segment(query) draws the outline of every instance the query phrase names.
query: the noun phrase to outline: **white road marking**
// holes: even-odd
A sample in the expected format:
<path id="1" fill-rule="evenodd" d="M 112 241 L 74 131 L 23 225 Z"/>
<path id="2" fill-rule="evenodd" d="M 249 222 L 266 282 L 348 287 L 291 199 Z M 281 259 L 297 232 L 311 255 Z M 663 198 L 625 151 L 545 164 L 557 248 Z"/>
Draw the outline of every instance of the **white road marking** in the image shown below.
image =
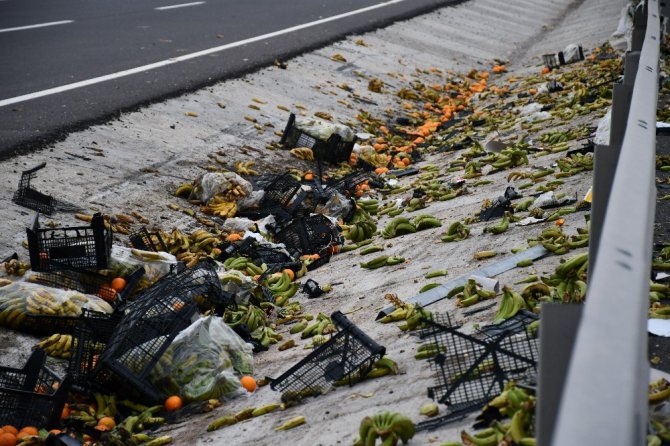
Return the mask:
<path id="1" fill-rule="evenodd" d="M 58 21 L 39 24 L 16 27 L 10 28 L 0 29 L 0 33 L 7 32 L 17 31 L 30 29 L 46 27 L 60 25 L 72 23 L 75 21 L 71 20 L 64 20 L 62 21 Z"/>
<path id="2" fill-rule="evenodd" d="M 204 56 L 279 36 L 304 29 L 352 16 L 395 4 L 401 3 L 409 0 L 390 0 L 386 2 L 366 7 L 329 17 L 276 31 L 192 53 L 146 65 L 101 76 L 56 87 L 2 100 L 0 100 L 0 107 L 22 102 L 100 83 L 139 73 Z"/>
<path id="3" fill-rule="evenodd" d="M 159 7 L 153 8 L 156 10 L 166 10 L 179 8 L 193 6 L 200 5 L 205 3 L 205 1 L 196 1 L 198 2 L 194 2 L 181 4 L 166 6 Z"/>

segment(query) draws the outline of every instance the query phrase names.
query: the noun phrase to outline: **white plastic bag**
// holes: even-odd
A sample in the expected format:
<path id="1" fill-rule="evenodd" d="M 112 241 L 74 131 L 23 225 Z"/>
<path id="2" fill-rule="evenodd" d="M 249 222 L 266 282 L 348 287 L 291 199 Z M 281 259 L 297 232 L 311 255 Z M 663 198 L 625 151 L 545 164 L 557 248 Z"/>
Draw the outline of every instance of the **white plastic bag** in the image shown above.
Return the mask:
<path id="1" fill-rule="evenodd" d="M 176 266 L 177 260 L 174 255 L 164 252 L 155 253 L 155 252 L 144 251 L 116 245 L 113 245 L 111 253 L 111 267 L 119 275 L 125 275 L 139 267 L 145 268 L 145 274 L 142 279 L 138 288 L 142 289 L 154 283 L 167 274 Z"/>
<path id="2" fill-rule="evenodd" d="M 249 375 L 253 373 L 253 347 L 241 339 L 220 317 L 208 316 L 197 320 L 176 337 L 156 365 L 151 376 L 152 382 L 165 393 L 181 395 L 186 401 L 215 399 L 235 394 L 241 390 L 238 374 Z"/>
<path id="3" fill-rule="evenodd" d="M 240 191 L 239 195 L 235 195 L 235 202 L 250 195 L 253 190 L 252 184 L 233 172 L 209 172 L 202 175 L 195 181 L 193 190 L 189 199 L 195 199 L 207 203 L 210 199 L 216 195 L 226 196 L 232 189 L 236 188 Z"/>
<path id="4" fill-rule="evenodd" d="M 294 125 L 300 130 L 316 138 L 323 140 L 328 140 L 333 134 L 337 134 L 346 142 L 350 142 L 354 140 L 355 134 L 350 128 L 342 124 L 329 122 L 324 120 L 313 118 L 305 119 L 297 118 Z"/>

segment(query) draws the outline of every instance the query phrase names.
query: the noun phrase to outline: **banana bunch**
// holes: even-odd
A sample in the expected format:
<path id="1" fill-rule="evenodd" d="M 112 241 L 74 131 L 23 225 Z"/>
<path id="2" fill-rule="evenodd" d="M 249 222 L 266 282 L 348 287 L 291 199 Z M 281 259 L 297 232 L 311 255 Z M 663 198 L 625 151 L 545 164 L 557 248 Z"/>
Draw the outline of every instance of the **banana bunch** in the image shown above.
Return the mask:
<path id="1" fill-rule="evenodd" d="M 482 171 L 482 167 L 480 162 L 476 160 L 468 162 L 465 166 L 465 172 L 462 176 L 462 178 L 469 179 L 475 178 L 483 175 Z"/>
<path id="2" fill-rule="evenodd" d="M 534 182 L 542 181 L 541 179 L 545 177 L 554 173 L 554 169 L 544 169 L 542 170 L 537 170 L 533 172 L 523 172 L 515 171 L 510 173 L 507 178 L 508 182 L 513 181 L 519 179 L 524 179 L 524 178 L 532 180 Z"/>
<path id="3" fill-rule="evenodd" d="M 356 202 L 357 207 L 359 207 L 370 215 L 376 215 L 379 210 L 379 204 L 378 200 L 370 198 L 365 199 L 358 199 Z"/>
<path id="4" fill-rule="evenodd" d="M 528 307 L 526 301 L 523 296 L 506 286 L 503 286 L 503 295 L 501 301 L 494 318 L 494 322 L 496 322 L 511 318 L 517 314 L 520 310 Z"/>
<path id="5" fill-rule="evenodd" d="M 244 324 L 253 332 L 259 328 L 267 326 L 267 316 L 264 310 L 250 303 L 248 306 L 238 305 L 235 310 L 228 308 L 224 314 L 224 320 L 229 326 L 233 327 Z"/>
<path id="6" fill-rule="evenodd" d="M 294 148 L 290 150 L 290 153 L 297 158 L 302 160 L 313 161 L 314 159 L 314 155 L 312 149 L 305 147 L 300 147 L 298 148 Z"/>
<path id="7" fill-rule="evenodd" d="M 70 359 L 72 356 L 73 340 L 72 335 L 53 334 L 53 335 L 43 339 L 34 346 L 33 349 L 40 348 L 45 351 L 46 354 L 52 357 L 62 359 Z"/>
<path id="8" fill-rule="evenodd" d="M 194 187 L 193 183 L 183 183 L 175 190 L 174 195 L 181 198 L 188 199 L 191 195 L 193 191 Z"/>
<path id="9" fill-rule="evenodd" d="M 259 342 L 265 348 L 269 347 L 269 345 L 277 343 L 283 339 L 282 335 L 278 334 L 275 330 L 270 327 L 266 326 L 260 326 L 251 332 L 251 338 Z"/>
<path id="10" fill-rule="evenodd" d="M 521 293 L 521 295 L 526 302 L 527 306 L 535 311 L 537 302 L 540 301 L 544 302 L 551 301 L 551 288 L 546 284 L 542 282 L 535 282 L 529 284 L 525 286 Z"/>
<path id="11" fill-rule="evenodd" d="M 517 167 L 523 165 L 528 164 L 527 152 L 526 150 L 509 147 L 498 153 L 490 155 L 495 155 L 495 160 L 488 160 L 493 168 L 497 170 L 513 167 Z"/>
<path id="12" fill-rule="evenodd" d="M 465 285 L 457 287 L 451 290 L 449 294 L 453 297 L 455 294 L 457 298 L 456 305 L 459 307 L 467 307 L 475 304 L 481 301 L 481 300 L 492 299 L 496 297 L 496 291 L 484 289 L 474 278 L 469 278 Z"/>
<path id="13" fill-rule="evenodd" d="M 407 234 L 415 233 L 417 229 L 413 223 L 409 219 L 402 217 L 396 217 L 390 222 L 386 226 L 382 231 L 383 238 L 388 239 Z"/>
<path id="14" fill-rule="evenodd" d="M 655 435 L 647 435 L 647 446 L 661 446 L 662 444 L 670 442 L 670 430 L 662 423 L 652 418 L 650 421 L 653 428 L 655 432 Z M 651 440 L 650 437 L 654 437 L 658 440 Z"/>
<path id="15" fill-rule="evenodd" d="M 169 253 L 175 255 L 182 252 L 188 252 L 190 247 L 190 238 L 180 230 L 175 228 L 171 233 L 162 233 L 161 236 L 165 242 L 168 249 Z"/>
<path id="16" fill-rule="evenodd" d="M 359 429 L 359 439 L 355 442 L 355 446 L 373 446 L 377 443 L 377 439 L 380 439 L 382 445 L 396 446 L 399 440 L 406 444 L 414 435 L 415 431 L 415 425 L 410 419 L 399 413 L 395 413 L 386 411 L 375 415 L 371 417 L 367 416 L 362 420 Z"/>
<path id="17" fill-rule="evenodd" d="M 583 252 L 572 257 L 559 265 L 550 277 L 542 277 L 541 281 L 551 287 L 551 293 L 553 301 L 568 303 L 581 303 L 585 297 L 587 286 L 585 281 L 588 264 L 588 252 Z"/>
<path id="18" fill-rule="evenodd" d="M 3 270 L 10 276 L 23 276 L 28 269 L 30 269 L 30 264 L 21 262 L 17 259 L 10 259 L 9 261 L 2 263 Z"/>
<path id="19" fill-rule="evenodd" d="M 380 245 L 373 244 L 369 244 L 359 251 L 359 255 L 367 255 L 373 253 L 379 252 L 384 250 L 384 248 Z"/>
<path id="20" fill-rule="evenodd" d="M 413 219 L 412 223 L 418 232 L 419 231 L 434 228 L 441 227 L 442 225 L 439 219 L 431 215 L 427 214 L 420 214 Z"/>
<path id="21" fill-rule="evenodd" d="M 497 420 L 492 421 L 491 426 L 472 435 L 465 431 L 461 431 L 461 439 L 466 445 L 485 446 L 496 446 L 500 444 L 513 444 L 521 446 L 536 446 L 536 440 L 532 435 L 533 431 L 534 411 L 536 400 L 534 396 L 529 394 L 523 389 L 516 387 L 513 381 L 509 381 L 503 392 L 488 403 L 483 412 L 489 411 L 493 408 L 497 409 L 503 416 L 511 418 L 510 423 L 504 424 Z"/>
<path id="22" fill-rule="evenodd" d="M 346 377 L 333 383 L 336 386 L 341 386 L 353 384 L 367 379 L 371 379 L 389 375 L 397 375 L 400 373 L 399 368 L 396 362 L 387 356 L 384 356 L 373 363 L 372 367 L 368 369 L 367 367 L 363 366 L 354 371 Z"/>
<path id="23" fill-rule="evenodd" d="M 318 334 L 311 337 L 311 343 L 307 344 L 304 345 L 304 349 L 314 349 L 328 342 L 329 338 L 324 335 L 318 335 Z"/>
<path id="24" fill-rule="evenodd" d="M 387 215 L 396 216 L 395 212 L 399 211 L 401 214 L 404 210 L 400 208 L 399 210 L 398 205 L 397 205 L 396 201 L 389 201 L 378 209 L 377 215 Z M 390 213 L 394 213 L 393 215 Z"/>
<path id="25" fill-rule="evenodd" d="M 189 241 L 189 251 L 195 253 L 203 252 L 204 253 L 210 253 L 214 247 L 222 242 L 221 238 L 205 230 L 201 229 L 196 229 L 191 235 Z"/>
<path id="26" fill-rule="evenodd" d="M 441 353 L 446 353 L 448 348 L 444 345 L 433 342 L 427 342 L 422 344 L 417 348 L 417 352 L 415 355 L 415 359 L 418 360 L 427 359 L 435 356 Z"/>
<path id="27" fill-rule="evenodd" d="M 9 285 L 13 283 L 11 280 L 4 278 L 0 278 L 0 288 L 4 287 L 5 286 Z"/>
<path id="28" fill-rule="evenodd" d="M 350 240 L 355 243 L 358 243 L 371 238 L 377 230 L 376 224 L 371 219 L 366 221 L 362 221 L 345 226 L 343 233 L 344 237 Z"/>
<path id="29" fill-rule="evenodd" d="M 406 212 L 413 212 L 417 210 L 426 208 L 427 207 L 426 202 L 426 197 L 424 196 L 422 197 L 414 197 L 410 199 L 405 208 Z"/>
<path id="30" fill-rule="evenodd" d="M 442 235 L 441 240 L 446 243 L 456 241 L 460 241 L 465 239 L 469 236 L 470 232 L 470 228 L 466 226 L 466 225 L 459 221 L 455 221 L 449 225 L 447 232 Z"/>
<path id="31" fill-rule="evenodd" d="M 572 130 L 565 131 L 552 131 L 545 133 L 538 138 L 538 141 L 550 145 L 554 145 L 558 143 L 563 143 L 575 139 L 576 136 Z"/>
<path id="32" fill-rule="evenodd" d="M 419 328 L 424 328 L 425 324 L 423 319 L 432 320 L 432 313 L 421 306 L 422 305 L 403 302 L 397 295 L 388 293 L 383 297 L 396 307 L 392 312 L 378 320 L 381 323 L 387 323 L 405 321 L 397 326 L 403 331 L 412 331 Z"/>
<path id="33" fill-rule="evenodd" d="M 556 160 L 557 165 L 561 172 L 556 173 L 554 177 L 558 178 L 571 176 L 583 171 L 593 170 L 593 156 L 583 154 L 575 153 L 567 157 Z"/>
<path id="34" fill-rule="evenodd" d="M 315 322 L 303 329 L 301 334 L 301 338 L 304 339 L 310 338 L 317 335 L 324 335 L 333 333 L 337 331 L 337 329 L 332 321 L 330 317 L 322 313 L 319 313 L 316 318 Z"/>
<path id="35" fill-rule="evenodd" d="M 504 216 L 498 224 L 494 225 L 490 225 L 484 228 L 484 233 L 500 234 L 506 231 L 509 227 L 511 216 L 510 212 L 505 211 Z"/>
<path id="36" fill-rule="evenodd" d="M 250 176 L 254 176 L 260 174 L 256 171 L 252 169 L 256 165 L 255 161 L 245 161 L 247 162 L 240 161 L 236 161 L 235 164 L 235 170 L 237 174 L 241 175 Z"/>
<path id="37" fill-rule="evenodd" d="M 228 270 L 236 270 L 240 271 L 249 276 L 262 275 L 267 269 L 267 265 L 263 264 L 260 266 L 256 265 L 251 259 L 245 257 L 240 256 L 236 257 L 230 257 L 224 261 L 223 266 Z M 272 277 L 273 283 L 277 278 L 277 276 Z"/>
<path id="38" fill-rule="evenodd" d="M 515 212 L 523 212 L 528 210 L 533 203 L 534 203 L 535 199 L 534 197 L 528 197 L 526 199 L 513 204 L 512 207 L 514 208 Z"/>
<path id="39" fill-rule="evenodd" d="M 367 269 L 376 269 L 385 266 L 391 266 L 400 264 L 405 262 L 405 258 L 400 256 L 394 256 L 382 255 L 368 262 L 364 262 L 360 263 L 360 266 Z"/>
<path id="40" fill-rule="evenodd" d="M 201 211 L 206 214 L 213 215 L 224 218 L 231 218 L 235 216 L 238 210 L 236 200 L 226 196 L 226 198 L 222 197 L 217 194 L 209 200 L 209 201 L 205 206 L 201 206 Z"/>
<path id="41" fill-rule="evenodd" d="M 558 255 L 566 254 L 569 250 L 588 246 L 589 242 L 589 232 L 588 228 L 577 228 L 577 234 L 567 237 L 559 227 L 546 227 L 537 238 L 528 239 L 528 243 L 530 247 L 540 244 L 546 249 Z"/>
<path id="42" fill-rule="evenodd" d="M 291 277 L 287 271 L 283 271 L 282 273 L 273 275 L 264 282 L 266 287 L 271 291 L 275 299 L 275 305 L 281 307 L 285 305 L 289 299 L 296 294 L 300 287 L 300 282 L 291 282 Z"/>

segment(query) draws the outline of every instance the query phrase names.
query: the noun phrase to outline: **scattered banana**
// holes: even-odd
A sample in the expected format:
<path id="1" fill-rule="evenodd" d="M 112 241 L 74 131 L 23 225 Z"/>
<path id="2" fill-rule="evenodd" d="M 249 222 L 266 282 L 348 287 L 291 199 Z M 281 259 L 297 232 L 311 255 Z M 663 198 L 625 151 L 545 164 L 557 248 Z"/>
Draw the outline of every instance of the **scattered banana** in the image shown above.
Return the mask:
<path id="1" fill-rule="evenodd" d="M 370 417 L 366 416 L 362 421 L 359 428 L 359 439 L 355 442 L 355 446 L 374 446 L 378 438 L 381 439 L 383 445 L 396 445 L 400 439 L 405 444 L 415 435 L 415 425 L 410 419 L 399 413 L 383 412 Z"/>

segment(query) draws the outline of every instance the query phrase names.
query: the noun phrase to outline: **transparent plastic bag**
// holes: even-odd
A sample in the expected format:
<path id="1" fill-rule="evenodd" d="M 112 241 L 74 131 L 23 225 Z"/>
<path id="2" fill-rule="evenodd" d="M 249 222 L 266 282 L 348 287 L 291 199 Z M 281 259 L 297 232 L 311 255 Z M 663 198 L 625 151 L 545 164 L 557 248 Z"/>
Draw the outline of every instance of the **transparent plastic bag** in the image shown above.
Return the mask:
<path id="1" fill-rule="evenodd" d="M 340 193 L 336 191 L 325 204 L 320 204 L 316 207 L 315 212 L 335 219 L 335 221 L 344 217 L 350 212 L 353 206 L 353 203 Z"/>
<path id="2" fill-rule="evenodd" d="M 253 361 L 252 346 L 241 339 L 220 317 L 208 316 L 197 320 L 178 335 L 156 365 L 151 375 L 152 383 L 167 394 L 178 394 L 188 401 L 216 399 L 226 396 L 231 396 L 241 391 L 238 374 L 248 375 L 253 373 Z"/>
<path id="3" fill-rule="evenodd" d="M 145 273 L 138 285 L 137 289 L 144 289 L 156 282 L 164 276 L 172 271 L 178 262 L 176 258 L 171 254 L 164 252 L 155 252 L 145 251 L 114 245 L 111 252 L 111 267 L 118 276 L 124 276 L 140 267 L 144 267 Z"/>
<path id="4" fill-rule="evenodd" d="M 101 298 L 72 290 L 64 290 L 22 281 L 12 283 L 0 288 L 0 324 L 14 329 L 32 328 L 29 324 L 29 316 L 77 317 L 81 315 L 83 308 L 105 313 L 113 313 L 113 308 Z"/>
<path id="5" fill-rule="evenodd" d="M 247 181 L 233 172 L 209 172 L 202 175 L 195 181 L 193 190 L 189 199 L 195 199 L 207 203 L 210 199 L 216 195 L 226 198 L 230 198 L 231 201 L 238 201 L 246 197 L 250 196 L 253 191 L 253 186 Z"/>

